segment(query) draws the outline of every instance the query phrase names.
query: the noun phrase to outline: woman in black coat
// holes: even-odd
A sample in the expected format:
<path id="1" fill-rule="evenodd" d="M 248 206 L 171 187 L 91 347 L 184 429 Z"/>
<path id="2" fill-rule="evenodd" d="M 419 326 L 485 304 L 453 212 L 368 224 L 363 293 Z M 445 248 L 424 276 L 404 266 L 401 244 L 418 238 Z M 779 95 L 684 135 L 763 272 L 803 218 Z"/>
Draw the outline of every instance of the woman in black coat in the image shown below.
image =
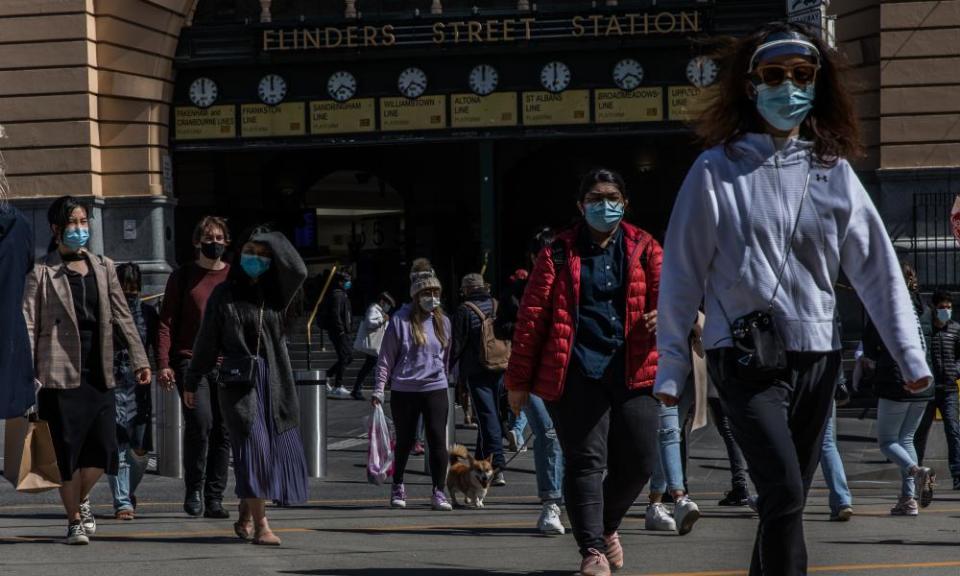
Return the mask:
<path id="1" fill-rule="evenodd" d="M 271 530 L 266 518 L 265 501 L 272 500 L 287 504 L 303 503 L 308 497 L 307 469 L 303 445 L 298 428 L 299 407 L 294 377 L 286 344 L 287 310 L 307 275 L 306 267 L 296 250 L 281 233 L 258 228 L 243 245 L 239 266 L 232 267 L 228 280 L 213 291 L 194 345 L 193 355 L 186 377 L 184 403 L 190 408 L 195 401 L 194 394 L 200 380 L 218 366 L 218 359 L 222 357 L 219 404 L 228 427 L 232 446 L 237 496 L 241 499 L 240 518 L 234 527 L 238 537 L 260 545 L 280 545 L 280 540 Z M 224 369 L 245 365 L 250 358 L 257 366 L 253 382 L 230 382 L 224 375 Z"/>
<path id="2" fill-rule="evenodd" d="M 5 375 L 0 386 L 0 419 L 22 416 L 35 402 L 33 362 L 27 329 L 22 310 L 26 275 L 33 269 L 34 259 L 33 229 L 20 211 L 7 203 L 3 193 L 4 187 L 2 164 L 0 167 L 0 279 L 0 369 L 0 374 Z"/>

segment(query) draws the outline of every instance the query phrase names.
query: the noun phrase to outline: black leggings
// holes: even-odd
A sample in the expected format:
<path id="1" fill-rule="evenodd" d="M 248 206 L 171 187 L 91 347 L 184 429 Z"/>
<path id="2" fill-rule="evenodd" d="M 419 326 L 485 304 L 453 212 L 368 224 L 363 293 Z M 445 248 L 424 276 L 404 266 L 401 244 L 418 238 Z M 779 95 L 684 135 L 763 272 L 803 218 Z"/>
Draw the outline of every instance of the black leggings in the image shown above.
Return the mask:
<path id="1" fill-rule="evenodd" d="M 418 421 L 422 414 L 424 421 L 433 488 L 442 490 L 445 484 L 449 457 L 447 442 L 448 397 L 447 389 L 428 392 L 409 392 L 393 391 L 390 398 L 392 415 L 396 433 L 396 449 L 394 479 L 395 484 L 403 483 L 404 474 L 410 452 L 416 441 Z"/>

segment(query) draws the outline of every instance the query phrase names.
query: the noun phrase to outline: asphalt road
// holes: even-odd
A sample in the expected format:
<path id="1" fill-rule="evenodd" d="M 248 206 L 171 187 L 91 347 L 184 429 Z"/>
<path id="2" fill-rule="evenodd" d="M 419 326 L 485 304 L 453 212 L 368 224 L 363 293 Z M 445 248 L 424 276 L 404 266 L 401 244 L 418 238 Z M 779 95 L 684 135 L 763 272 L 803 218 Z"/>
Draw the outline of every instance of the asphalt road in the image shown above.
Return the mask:
<path id="1" fill-rule="evenodd" d="M 366 404 L 342 401 L 331 405 L 330 476 L 312 483 L 312 499 L 303 507 L 269 510 L 271 521 L 284 546 L 270 550 L 241 542 L 233 536 L 231 522 L 187 518 L 181 511 L 182 482 L 149 474 L 139 491 L 138 520 L 122 523 L 112 519 L 108 488 L 102 481 L 92 496 L 101 523 L 90 547 L 63 546 L 65 523 L 55 494 L 21 495 L 5 484 L 0 489 L 0 575 L 170 575 L 455 576 L 514 575 L 561 576 L 575 573 L 579 560 L 572 536 L 543 537 L 534 530 L 538 513 L 532 452 L 520 454 L 507 476 L 509 486 L 493 491 L 485 509 L 440 513 L 429 510 L 429 482 L 422 472 L 422 458 L 412 458 L 408 475 L 409 509 L 392 511 L 387 504 L 388 488 L 368 485 L 364 477 L 365 441 L 361 438 Z M 934 503 L 917 518 L 893 518 L 887 514 L 897 495 L 896 471 L 877 454 L 868 421 L 846 420 L 840 422 L 841 443 L 854 489 L 856 516 L 847 524 L 829 523 L 825 489 L 818 479 L 805 518 L 812 574 L 960 575 L 960 492 L 940 490 Z M 757 521 L 749 510 L 715 506 L 730 478 L 720 440 L 710 427 L 693 438 L 690 490 L 706 515 L 688 536 L 644 531 L 642 502 L 634 507 L 621 532 L 627 556 L 625 576 L 720 576 L 746 574 Z M 473 440 L 473 431 L 458 430 L 459 441 Z M 229 507 L 235 515 L 237 501 L 230 497 Z"/>

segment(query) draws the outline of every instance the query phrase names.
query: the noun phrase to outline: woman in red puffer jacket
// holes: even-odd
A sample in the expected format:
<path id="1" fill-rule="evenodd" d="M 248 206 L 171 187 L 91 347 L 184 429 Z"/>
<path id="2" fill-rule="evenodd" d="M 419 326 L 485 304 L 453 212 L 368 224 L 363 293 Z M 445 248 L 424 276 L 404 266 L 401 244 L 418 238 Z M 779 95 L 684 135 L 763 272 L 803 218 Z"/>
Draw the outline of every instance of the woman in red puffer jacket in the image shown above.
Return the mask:
<path id="1" fill-rule="evenodd" d="M 611 170 L 599 169 L 588 174 L 580 186 L 578 206 L 585 219 L 560 235 L 540 253 L 523 297 L 514 332 L 512 354 L 505 381 L 513 411 L 518 413 L 532 392 L 546 401 L 555 423 L 566 462 L 565 491 L 567 510 L 583 559 L 580 574 L 604 576 L 623 565 L 623 552 L 617 532 L 620 522 L 645 485 L 657 460 L 658 403 L 652 395 L 657 363 L 655 340 L 656 316 L 662 249 L 650 234 L 621 220 L 628 203 L 623 179 Z"/>

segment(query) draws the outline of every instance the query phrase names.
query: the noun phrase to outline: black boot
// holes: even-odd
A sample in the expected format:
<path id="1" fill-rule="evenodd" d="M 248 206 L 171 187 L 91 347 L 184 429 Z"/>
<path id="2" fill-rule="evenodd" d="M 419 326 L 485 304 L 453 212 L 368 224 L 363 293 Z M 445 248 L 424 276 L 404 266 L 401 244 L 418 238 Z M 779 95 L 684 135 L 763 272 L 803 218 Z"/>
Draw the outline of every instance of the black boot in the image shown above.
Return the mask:
<path id="1" fill-rule="evenodd" d="M 194 491 L 190 491 L 186 494 L 183 507 L 186 514 L 195 517 L 200 517 L 203 513 L 203 505 L 200 491 Z"/>
<path id="2" fill-rule="evenodd" d="M 228 519 L 230 516 L 229 512 L 223 508 L 222 501 L 217 500 L 213 500 L 206 503 L 205 509 L 203 514 L 205 518 L 220 519 Z"/>

